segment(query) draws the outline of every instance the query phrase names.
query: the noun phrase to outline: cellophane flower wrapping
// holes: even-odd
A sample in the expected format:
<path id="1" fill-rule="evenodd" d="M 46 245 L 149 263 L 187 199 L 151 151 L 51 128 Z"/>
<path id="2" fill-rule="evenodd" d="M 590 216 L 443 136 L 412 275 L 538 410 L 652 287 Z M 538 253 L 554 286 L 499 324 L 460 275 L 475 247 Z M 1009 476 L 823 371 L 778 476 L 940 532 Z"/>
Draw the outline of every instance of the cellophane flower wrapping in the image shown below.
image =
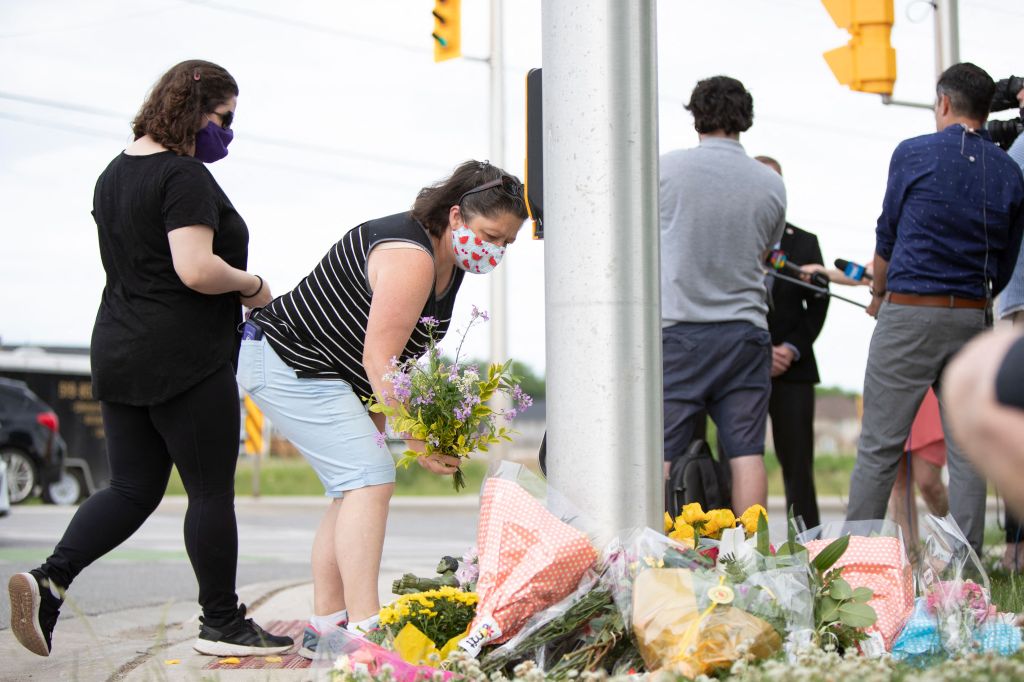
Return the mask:
<path id="1" fill-rule="evenodd" d="M 928 606 L 927 597 L 916 598 L 913 613 L 893 645 L 892 652 L 894 660 L 922 664 L 930 662 L 934 656 L 947 656 L 939 630 L 939 621 L 933 610 Z M 992 653 L 1002 656 L 1010 656 L 1020 650 L 1022 645 L 1021 629 L 1013 623 L 1013 614 L 1000 614 L 987 618 L 984 623 L 976 627 L 970 635 L 973 650 L 982 653 Z M 963 652 L 963 648 L 958 641 L 957 653 Z"/>
<path id="2" fill-rule="evenodd" d="M 998 612 L 991 600 L 989 580 L 980 560 L 951 515 L 944 517 L 928 515 L 921 522 L 926 535 L 918 575 L 922 608 L 916 608 L 910 633 L 904 632 L 908 638 L 915 633 L 922 637 L 927 620 L 933 629 L 936 649 L 954 658 L 980 650 L 1014 653 L 1020 646 L 1020 630 L 1012 626 L 1012 617 Z"/>
<path id="3" fill-rule="evenodd" d="M 375 678 L 383 673 L 384 666 L 390 667 L 393 682 L 423 682 L 427 680 L 439 682 L 448 682 L 455 674 L 429 665 L 417 665 L 405 661 L 399 653 L 377 645 L 349 632 L 344 628 L 338 628 L 320 639 L 317 648 L 316 667 L 330 667 L 341 672 L 352 672 L 365 671 Z"/>
<path id="4" fill-rule="evenodd" d="M 914 606 L 914 586 L 913 573 L 907 557 L 899 527 L 890 521 L 854 521 L 820 526 L 810 530 L 798 537 L 812 559 L 835 539 L 846 534 L 851 534 L 848 548 L 833 567 L 842 567 L 842 576 L 853 588 L 866 587 L 872 590 L 874 595 L 868 603 L 877 613 L 877 623 L 865 630 L 869 635 L 876 633 L 887 651 L 891 650 L 893 643 L 909 618 Z"/>
<path id="5" fill-rule="evenodd" d="M 595 562 L 597 554 L 587 535 L 557 518 L 520 486 L 511 481 L 491 477 L 484 485 L 478 529 L 479 575 L 476 588 L 479 599 L 476 615 L 468 635 L 459 645 L 475 656 L 483 644 L 504 642 L 516 633 L 532 615 L 558 602 L 575 590 L 584 574 Z"/>
<path id="6" fill-rule="evenodd" d="M 634 582 L 631 614 L 631 627 L 648 672 L 661 671 L 682 675 L 690 678 L 728 668 L 738 659 L 759 660 L 775 655 L 782 647 L 782 637 L 770 623 L 732 604 L 741 602 L 738 586 L 730 585 L 724 576 L 708 569 L 662 568 L 647 568 L 640 569 Z"/>

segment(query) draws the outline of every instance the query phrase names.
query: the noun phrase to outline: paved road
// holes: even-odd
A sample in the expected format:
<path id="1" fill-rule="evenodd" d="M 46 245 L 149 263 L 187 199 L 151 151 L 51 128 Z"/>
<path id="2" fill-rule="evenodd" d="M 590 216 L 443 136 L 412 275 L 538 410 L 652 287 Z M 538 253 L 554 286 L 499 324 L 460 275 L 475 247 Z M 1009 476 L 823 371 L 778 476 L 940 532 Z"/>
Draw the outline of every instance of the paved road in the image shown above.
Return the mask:
<path id="1" fill-rule="evenodd" d="M 70 592 L 77 610 L 90 616 L 140 606 L 160 606 L 174 600 L 194 600 L 198 589 L 182 543 L 183 498 L 168 498 L 132 538 L 82 573 Z M 260 501 L 240 497 L 236 504 L 239 523 L 238 585 L 277 580 L 309 580 L 309 558 L 314 532 L 327 502 L 323 500 L 277 498 Z M 391 512 L 382 570 L 430 574 L 441 554 L 462 552 L 475 542 L 477 508 L 471 504 L 451 506 L 407 506 L 399 502 Z M 72 516 L 74 508 L 48 506 L 18 506 L 7 517 L 0 519 L 0 578 L 4 587 L 11 574 L 36 566 L 47 557 Z M 5 595 L 0 601 L 0 629 L 9 628 L 9 606 Z"/>

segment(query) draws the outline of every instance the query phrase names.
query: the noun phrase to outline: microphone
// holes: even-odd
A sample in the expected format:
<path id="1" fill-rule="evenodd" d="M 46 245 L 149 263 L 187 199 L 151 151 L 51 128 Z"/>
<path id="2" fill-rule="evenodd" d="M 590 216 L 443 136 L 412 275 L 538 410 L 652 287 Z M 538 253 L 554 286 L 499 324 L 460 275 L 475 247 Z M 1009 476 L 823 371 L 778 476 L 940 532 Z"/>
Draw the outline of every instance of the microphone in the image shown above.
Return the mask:
<path id="1" fill-rule="evenodd" d="M 804 272 L 798 265 L 789 261 L 788 256 L 785 251 L 776 249 L 770 252 L 767 263 L 772 269 L 802 280 L 808 277 L 808 273 Z M 827 289 L 829 284 L 829 278 L 824 274 L 819 272 L 809 273 L 810 283 L 816 286 Z"/>
<path id="2" fill-rule="evenodd" d="M 865 266 L 842 259 L 836 259 L 834 262 L 835 267 L 844 273 L 845 276 L 853 280 L 858 281 L 866 280 L 870 282 L 874 280 L 871 274 L 866 272 Z"/>

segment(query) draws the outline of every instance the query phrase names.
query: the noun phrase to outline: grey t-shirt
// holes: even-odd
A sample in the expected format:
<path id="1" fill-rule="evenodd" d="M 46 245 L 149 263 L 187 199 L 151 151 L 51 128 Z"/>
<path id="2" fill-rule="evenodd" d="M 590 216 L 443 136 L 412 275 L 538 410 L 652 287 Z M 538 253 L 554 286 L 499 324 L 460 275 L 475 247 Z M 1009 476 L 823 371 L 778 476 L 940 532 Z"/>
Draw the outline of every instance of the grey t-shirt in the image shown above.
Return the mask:
<path id="1" fill-rule="evenodd" d="M 782 179 L 774 170 L 748 156 L 739 142 L 728 138 L 704 138 L 697 148 L 673 151 L 662 156 L 660 162 L 660 214 L 662 323 L 665 327 L 680 322 L 712 322 L 745 321 L 766 329 L 767 304 L 763 254 L 780 241 L 785 226 L 786 196 Z"/>

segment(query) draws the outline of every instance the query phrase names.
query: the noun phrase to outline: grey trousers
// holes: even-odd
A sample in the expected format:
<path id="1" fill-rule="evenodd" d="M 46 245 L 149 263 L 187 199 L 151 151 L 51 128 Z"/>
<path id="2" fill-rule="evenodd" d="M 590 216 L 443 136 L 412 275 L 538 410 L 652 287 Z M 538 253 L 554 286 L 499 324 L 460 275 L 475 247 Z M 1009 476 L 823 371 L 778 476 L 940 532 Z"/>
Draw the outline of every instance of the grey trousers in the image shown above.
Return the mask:
<path id="1" fill-rule="evenodd" d="M 985 329 L 984 310 L 921 307 L 883 303 L 870 344 L 864 383 L 864 410 L 856 463 L 852 474 L 847 519 L 852 520 L 884 518 L 904 446 L 917 411 L 929 386 L 935 386 L 947 362 L 973 337 Z M 941 392 L 937 391 L 947 447 L 950 511 L 972 546 L 980 553 L 983 541 L 986 485 L 950 436 Z"/>

